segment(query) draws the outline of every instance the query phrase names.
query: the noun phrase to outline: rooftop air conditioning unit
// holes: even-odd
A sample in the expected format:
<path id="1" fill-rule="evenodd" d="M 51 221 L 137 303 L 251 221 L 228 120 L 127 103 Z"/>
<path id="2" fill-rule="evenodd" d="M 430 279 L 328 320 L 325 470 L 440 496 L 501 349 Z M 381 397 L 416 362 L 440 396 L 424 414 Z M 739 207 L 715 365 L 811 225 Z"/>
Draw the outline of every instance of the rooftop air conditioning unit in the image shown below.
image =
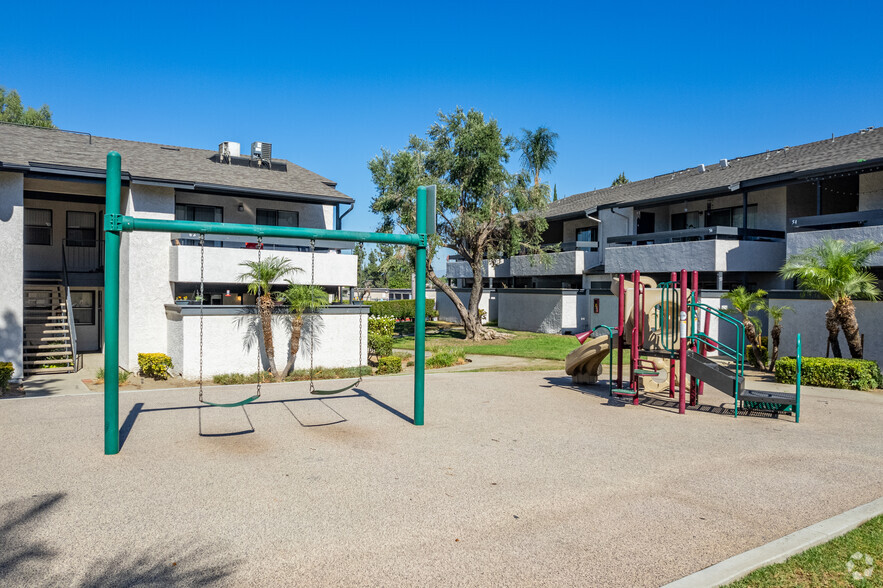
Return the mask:
<path id="1" fill-rule="evenodd" d="M 218 150 L 221 163 L 231 163 L 231 157 L 240 157 L 240 146 L 239 142 L 225 141 L 219 144 L 219 148 Z"/>
<path id="2" fill-rule="evenodd" d="M 257 159 L 265 160 L 269 161 L 271 159 L 272 149 L 271 143 L 263 142 L 253 142 L 251 145 L 251 154 L 252 158 Z"/>

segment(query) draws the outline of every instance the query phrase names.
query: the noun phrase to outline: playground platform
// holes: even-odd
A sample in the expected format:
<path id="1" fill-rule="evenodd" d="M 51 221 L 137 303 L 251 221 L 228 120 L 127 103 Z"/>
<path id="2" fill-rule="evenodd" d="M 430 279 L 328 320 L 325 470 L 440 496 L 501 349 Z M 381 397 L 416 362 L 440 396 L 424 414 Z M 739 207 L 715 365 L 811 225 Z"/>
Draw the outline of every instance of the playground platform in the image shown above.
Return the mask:
<path id="1" fill-rule="evenodd" d="M 658 586 L 883 496 L 883 441 L 878 432 L 883 413 L 883 394 L 805 387 L 800 425 L 787 415 L 731 417 L 732 398 L 709 388 L 683 416 L 668 396 L 648 394 L 639 407 L 608 398 L 605 380 L 595 387 L 576 387 L 560 372 L 427 373 L 426 426 L 416 428 L 409 422 L 414 384 L 409 377 L 366 378 L 359 390 L 328 398 L 309 397 L 306 383 L 265 386 L 261 400 L 242 409 L 197 408 L 195 389 L 121 393 L 122 450 L 118 456 L 103 456 L 101 394 L 0 400 L 0 434 L 4 467 L 0 513 L 0 583 L 7 586 L 156 584 L 161 585 L 557 585 Z M 220 391 L 237 397 L 248 388 Z"/>

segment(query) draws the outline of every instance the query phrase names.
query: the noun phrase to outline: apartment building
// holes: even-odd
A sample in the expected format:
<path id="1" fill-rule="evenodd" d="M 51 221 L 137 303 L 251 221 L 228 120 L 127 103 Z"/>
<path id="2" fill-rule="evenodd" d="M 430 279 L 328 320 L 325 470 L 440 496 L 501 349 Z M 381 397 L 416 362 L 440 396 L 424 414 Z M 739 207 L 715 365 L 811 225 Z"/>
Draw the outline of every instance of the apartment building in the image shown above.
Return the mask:
<path id="1" fill-rule="evenodd" d="M 248 153 L 240 153 L 239 143 L 223 141 L 215 151 L 106 138 L 59 130 L 0 124 L 0 240 L 4 256 L 4 276 L 0 283 L 0 361 L 13 361 L 16 379 L 35 373 L 76 370 L 80 354 L 102 350 L 104 257 L 105 163 L 109 150 L 121 153 L 123 183 L 120 208 L 123 214 L 143 218 L 337 229 L 354 201 L 337 189 L 335 182 L 284 159 L 272 158 L 271 144 L 257 142 Z M 258 246 L 255 239 L 210 235 L 201 250 L 198 234 L 124 233 L 121 247 L 120 366 L 134 371 L 138 352 L 163 352 L 172 356 L 177 371 L 194 377 L 198 366 L 198 321 L 201 308 L 213 353 L 206 361 L 206 374 L 255 370 L 260 337 L 255 337 L 254 300 L 239 277 L 246 269 L 241 263 L 257 260 Z M 348 249 L 316 248 L 314 257 L 304 240 L 267 238 L 260 246 L 264 259 L 271 255 L 285 258 L 302 270 L 286 277 L 295 282 L 321 284 L 333 297 L 342 288 L 356 287 L 357 259 Z M 360 307 L 335 307 L 322 313 L 323 336 L 315 341 L 316 366 L 356 366 L 360 353 L 352 333 L 367 321 L 359 321 Z M 288 350 L 284 323 L 274 335 L 277 350 Z M 202 265 L 205 285 L 204 299 L 197 300 Z M 297 367 L 310 364 L 298 354 Z"/>

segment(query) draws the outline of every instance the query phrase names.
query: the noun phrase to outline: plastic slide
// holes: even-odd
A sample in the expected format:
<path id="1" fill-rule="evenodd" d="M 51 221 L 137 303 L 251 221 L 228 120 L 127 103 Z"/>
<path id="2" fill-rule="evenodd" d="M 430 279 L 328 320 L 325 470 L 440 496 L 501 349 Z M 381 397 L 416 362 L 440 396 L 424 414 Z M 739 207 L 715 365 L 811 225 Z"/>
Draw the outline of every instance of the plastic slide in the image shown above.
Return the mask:
<path id="1" fill-rule="evenodd" d="M 610 351 L 608 337 L 605 335 L 587 339 L 583 344 L 568 355 L 566 359 L 565 368 L 566 373 L 571 376 L 574 384 L 596 384 L 604 361 Z"/>

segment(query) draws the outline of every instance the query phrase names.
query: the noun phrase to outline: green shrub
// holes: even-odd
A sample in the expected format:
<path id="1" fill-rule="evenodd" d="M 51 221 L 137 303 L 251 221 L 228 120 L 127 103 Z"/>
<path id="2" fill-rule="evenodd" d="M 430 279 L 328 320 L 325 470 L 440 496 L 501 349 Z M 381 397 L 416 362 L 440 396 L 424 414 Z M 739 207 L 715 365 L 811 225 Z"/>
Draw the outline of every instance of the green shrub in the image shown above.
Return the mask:
<path id="1" fill-rule="evenodd" d="M 377 372 L 379 374 L 390 374 L 402 372 L 402 358 L 395 356 L 380 357 Z"/>
<path id="2" fill-rule="evenodd" d="M 275 380 L 268 370 L 261 372 L 255 372 L 251 374 L 232 373 L 215 375 L 212 379 L 215 384 L 224 385 L 249 384 L 257 383 L 260 375 L 260 382 L 271 382 Z"/>
<path id="3" fill-rule="evenodd" d="M 869 390 L 883 387 L 883 375 L 875 361 L 854 359 L 802 357 L 802 364 L 801 383 L 805 385 L 858 390 Z M 787 357 L 778 359 L 775 369 L 776 381 L 781 383 L 794 384 L 796 380 L 796 359 L 792 357 Z"/>
<path id="4" fill-rule="evenodd" d="M 0 362 L 0 393 L 1 393 L 7 390 L 8 383 L 12 376 L 14 372 L 14 368 L 11 362 Z"/>
<path id="5" fill-rule="evenodd" d="M 379 335 L 393 337 L 395 330 L 395 317 L 391 316 L 369 316 L 368 323 L 368 334 L 374 333 Z"/>
<path id="6" fill-rule="evenodd" d="M 391 316 L 398 320 L 415 318 L 415 300 L 393 300 L 389 301 L 376 301 L 368 302 L 371 316 Z M 425 314 L 426 318 L 433 318 L 438 316 L 438 312 L 435 309 L 435 300 L 427 299 L 426 301 Z"/>
<path id="7" fill-rule="evenodd" d="M 425 360 L 426 367 L 431 369 L 436 368 L 449 367 L 458 364 L 461 360 L 465 359 L 465 349 L 461 347 L 450 347 L 446 348 L 438 348 L 433 351 L 433 355 Z"/>
<path id="8" fill-rule="evenodd" d="M 172 360 L 168 355 L 161 353 L 138 353 L 138 363 L 141 372 L 144 376 L 159 380 L 166 380 L 169 376 L 168 370 L 173 368 Z"/>
<path id="9" fill-rule="evenodd" d="M 378 357 L 383 357 L 391 355 L 392 351 L 392 344 L 393 340 L 392 336 L 388 336 L 376 333 L 368 333 L 368 344 L 369 354 L 373 353 Z"/>
<path id="10" fill-rule="evenodd" d="M 126 384 L 128 379 L 131 376 L 130 372 L 120 369 L 118 373 L 118 381 L 120 385 Z M 100 368 L 96 371 L 96 375 L 95 379 L 98 381 L 103 381 L 105 378 L 105 372 L 104 368 Z"/>

